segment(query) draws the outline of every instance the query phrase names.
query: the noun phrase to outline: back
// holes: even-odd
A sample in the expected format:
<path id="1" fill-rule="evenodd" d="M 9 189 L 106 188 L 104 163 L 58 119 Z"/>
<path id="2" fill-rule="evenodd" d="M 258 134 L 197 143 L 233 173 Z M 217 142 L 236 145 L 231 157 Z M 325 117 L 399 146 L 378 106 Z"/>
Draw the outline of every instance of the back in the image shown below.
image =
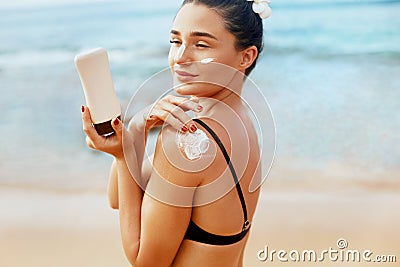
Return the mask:
<path id="1" fill-rule="evenodd" d="M 241 202 L 230 170 L 221 150 L 215 142 L 212 136 L 201 125 L 197 124 L 200 130 L 205 131 L 215 148 L 215 157 L 208 167 L 200 172 L 200 183 L 194 194 L 191 221 L 206 231 L 215 235 L 230 236 L 241 232 L 243 225 L 243 212 Z M 223 116 L 217 119 L 201 118 L 217 135 L 228 153 L 239 179 L 239 183 L 242 190 L 247 209 L 248 220 L 252 222 L 259 194 L 259 190 L 252 193 L 248 191 L 252 179 L 261 180 L 259 161 L 259 150 L 256 133 L 250 119 L 242 109 L 237 111 L 239 119 L 231 116 Z M 172 266 L 241 266 L 244 249 L 249 233 L 240 241 L 233 244 L 218 246 L 184 239 Z M 202 259 L 199 263 L 199 255 L 203 255 Z"/>

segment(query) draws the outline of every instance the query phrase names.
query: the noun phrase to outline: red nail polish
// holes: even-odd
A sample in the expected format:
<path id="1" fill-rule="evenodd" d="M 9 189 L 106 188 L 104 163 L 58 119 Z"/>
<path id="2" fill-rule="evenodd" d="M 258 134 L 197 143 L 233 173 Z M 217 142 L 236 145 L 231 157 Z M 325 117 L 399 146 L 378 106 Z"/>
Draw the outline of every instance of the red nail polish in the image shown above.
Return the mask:
<path id="1" fill-rule="evenodd" d="M 188 129 L 185 125 L 183 127 L 182 125 L 181 131 L 185 133 L 186 131 L 187 133 Z"/>
<path id="2" fill-rule="evenodd" d="M 190 130 L 193 132 L 197 131 L 197 127 L 193 124 L 190 126 Z"/>
<path id="3" fill-rule="evenodd" d="M 82 114 L 85 110 L 85 108 L 82 104 L 81 108 Z"/>
<path id="4" fill-rule="evenodd" d="M 198 106 L 197 109 L 199 111 L 200 111 L 204 108 L 202 106 Z"/>
<path id="5" fill-rule="evenodd" d="M 119 120 L 117 118 L 115 121 L 114 119 L 114 124 L 115 126 L 119 125 Z"/>
<path id="6" fill-rule="evenodd" d="M 150 119 L 154 119 L 155 117 L 155 115 L 150 115 L 149 117 Z"/>

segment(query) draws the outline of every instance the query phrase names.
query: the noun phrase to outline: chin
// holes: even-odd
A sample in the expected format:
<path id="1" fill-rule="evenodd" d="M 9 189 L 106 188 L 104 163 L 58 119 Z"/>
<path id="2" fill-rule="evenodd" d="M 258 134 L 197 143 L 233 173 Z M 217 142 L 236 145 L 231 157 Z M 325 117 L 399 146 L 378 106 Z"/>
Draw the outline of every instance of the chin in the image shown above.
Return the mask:
<path id="1" fill-rule="evenodd" d="M 223 88 L 219 86 L 207 84 L 199 82 L 197 82 L 192 83 L 183 83 L 176 85 L 175 89 L 174 89 L 177 94 L 188 96 L 208 97 L 213 95 L 215 94 Z"/>
<path id="2" fill-rule="evenodd" d="M 198 85 L 191 83 L 183 83 L 185 84 L 180 84 L 176 85 L 175 89 L 174 89 L 177 94 L 184 95 L 198 95 L 202 91 L 199 87 Z"/>

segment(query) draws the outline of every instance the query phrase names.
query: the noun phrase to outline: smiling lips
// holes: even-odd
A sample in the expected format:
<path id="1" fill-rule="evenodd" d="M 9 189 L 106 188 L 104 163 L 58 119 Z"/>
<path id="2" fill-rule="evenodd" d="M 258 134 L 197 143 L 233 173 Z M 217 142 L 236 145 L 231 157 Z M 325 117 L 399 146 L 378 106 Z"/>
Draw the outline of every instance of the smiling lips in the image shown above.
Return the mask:
<path id="1" fill-rule="evenodd" d="M 178 79 L 182 82 L 188 82 L 194 80 L 194 78 L 200 76 L 198 75 L 197 75 L 183 71 L 177 70 L 175 70 L 176 75 Z"/>

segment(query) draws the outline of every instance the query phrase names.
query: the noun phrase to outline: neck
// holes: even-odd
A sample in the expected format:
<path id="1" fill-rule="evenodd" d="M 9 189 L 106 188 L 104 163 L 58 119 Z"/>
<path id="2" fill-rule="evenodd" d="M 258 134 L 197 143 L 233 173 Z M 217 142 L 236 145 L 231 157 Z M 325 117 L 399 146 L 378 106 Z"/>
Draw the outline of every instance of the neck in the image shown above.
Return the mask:
<path id="1" fill-rule="evenodd" d="M 212 96 L 204 97 L 200 97 L 199 100 L 200 104 L 204 109 L 199 113 L 196 114 L 201 117 L 213 117 L 217 113 L 227 107 L 228 107 L 232 110 L 236 110 L 241 103 L 241 96 L 240 98 L 241 91 L 241 87 L 234 89 L 230 87 L 228 88 L 224 88 L 219 91 Z M 221 110 L 220 107 L 225 107 Z"/>
<path id="2" fill-rule="evenodd" d="M 231 109 L 236 110 L 241 103 L 241 96 L 244 79 L 244 74 L 238 71 L 236 71 L 232 78 L 226 87 L 221 87 L 223 88 L 211 96 L 203 97 L 199 97 L 200 105 L 203 106 L 203 110 L 199 113 L 196 114 L 201 117 L 213 117 L 216 113 L 220 113 L 222 109 L 218 108 L 222 106 L 228 107 Z"/>

